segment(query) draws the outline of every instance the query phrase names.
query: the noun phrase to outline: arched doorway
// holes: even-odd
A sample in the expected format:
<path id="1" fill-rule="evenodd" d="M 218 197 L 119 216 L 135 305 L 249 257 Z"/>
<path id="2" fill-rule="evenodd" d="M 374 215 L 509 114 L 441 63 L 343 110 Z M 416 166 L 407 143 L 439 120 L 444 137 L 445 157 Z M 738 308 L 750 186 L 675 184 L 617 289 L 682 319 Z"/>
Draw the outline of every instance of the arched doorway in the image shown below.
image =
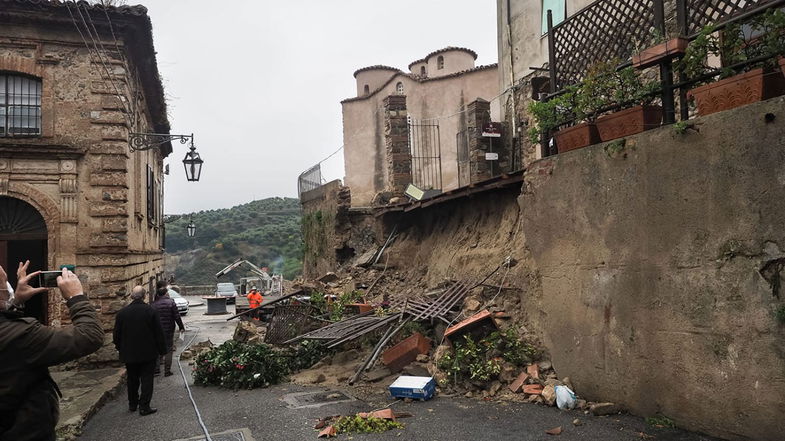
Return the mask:
<path id="1" fill-rule="evenodd" d="M 17 277 L 16 272 L 19 262 L 30 260 L 29 272 L 47 269 L 47 228 L 44 218 L 33 206 L 22 200 L 10 197 L 0 196 L 0 265 L 7 271 L 9 282 L 16 287 Z M 48 324 L 48 293 L 42 293 L 32 298 L 25 306 L 25 314 L 38 319 L 41 323 Z"/>

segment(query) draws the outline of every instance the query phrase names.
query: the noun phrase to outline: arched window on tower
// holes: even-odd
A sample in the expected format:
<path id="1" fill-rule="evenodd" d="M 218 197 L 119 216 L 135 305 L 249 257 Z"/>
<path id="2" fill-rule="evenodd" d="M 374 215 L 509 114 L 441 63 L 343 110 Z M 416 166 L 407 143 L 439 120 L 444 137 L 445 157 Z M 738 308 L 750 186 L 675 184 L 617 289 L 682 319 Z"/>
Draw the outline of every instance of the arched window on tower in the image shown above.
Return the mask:
<path id="1" fill-rule="evenodd" d="M 420 71 L 420 76 L 425 77 L 427 76 L 426 66 L 421 66 Z"/>
<path id="2" fill-rule="evenodd" d="M 440 55 L 437 59 L 437 69 L 441 70 L 442 69 L 444 68 L 444 57 Z"/>
<path id="3" fill-rule="evenodd" d="M 402 82 L 398 82 L 396 85 L 396 93 L 399 95 L 403 95 L 404 93 L 404 87 Z"/>
<path id="4" fill-rule="evenodd" d="M 370 92 L 369 85 L 364 85 L 364 95 L 368 95 Z"/>

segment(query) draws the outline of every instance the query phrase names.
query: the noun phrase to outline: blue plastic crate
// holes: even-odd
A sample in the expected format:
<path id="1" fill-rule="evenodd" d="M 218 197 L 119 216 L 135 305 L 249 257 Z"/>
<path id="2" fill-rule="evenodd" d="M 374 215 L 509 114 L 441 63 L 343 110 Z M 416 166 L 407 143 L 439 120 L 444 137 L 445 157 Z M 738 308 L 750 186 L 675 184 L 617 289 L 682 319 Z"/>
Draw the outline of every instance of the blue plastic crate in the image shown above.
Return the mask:
<path id="1" fill-rule="evenodd" d="M 394 383 L 389 386 L 389 390 L 392 397 L 401 398 L 408 398 L 424 400 L 428 400 L 432 398 L 435 392 L 435 382 L 432 377 L 400 376 Z"/>

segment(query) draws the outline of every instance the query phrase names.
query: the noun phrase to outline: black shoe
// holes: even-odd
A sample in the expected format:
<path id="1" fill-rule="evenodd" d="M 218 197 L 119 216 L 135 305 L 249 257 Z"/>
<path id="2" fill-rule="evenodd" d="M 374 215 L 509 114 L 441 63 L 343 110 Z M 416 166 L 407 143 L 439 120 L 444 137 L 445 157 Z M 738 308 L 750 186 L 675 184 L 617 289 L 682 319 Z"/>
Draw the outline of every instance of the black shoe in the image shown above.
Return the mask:
<path id="1" fill-rule="evenodd" d="M 137 406 L 135 405 L 129 405 L 129 411 L 131 412 L 135 412 L 137 410 Z"/>
<path id="2" fill-rule="evenodd" d="M 164 373 L 164 377 L 172 376 L 174 372 L 168 371 Z"/>
<path id="3" fill-rule="evenodd" d="M 142 416 L 144 416 L 152 414 L 157 412 L 157 408 L 148 407 L 146 408 L 140 408 L 139 410 L 139 414 Z"/>

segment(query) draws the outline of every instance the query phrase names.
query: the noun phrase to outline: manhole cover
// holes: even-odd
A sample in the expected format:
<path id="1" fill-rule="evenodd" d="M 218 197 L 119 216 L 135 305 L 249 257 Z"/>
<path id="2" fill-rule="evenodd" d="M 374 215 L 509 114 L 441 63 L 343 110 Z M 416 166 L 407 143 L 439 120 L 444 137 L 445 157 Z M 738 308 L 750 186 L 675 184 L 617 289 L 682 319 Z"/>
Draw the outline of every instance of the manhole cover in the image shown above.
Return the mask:
<path id="1" fill-rule="evenodd" d="M 213 441 L 254 441 L 254 440 L 249 429 L 238 429 L 209 435 Z M 206 441 L 206 437 L 202 435 L 191 438 L 176 440 L 173 441 Z"/>
<path id="2" fill-rule="evenodd" d="M 305 392 L 288 394 L 283 396 L 282 400 L 287 403 L 289 408 L 303 408 L 318 407 L 330 404 L 352 401 L 355 399 L 342 391 L 331 391 L 312 392 Z"/>

